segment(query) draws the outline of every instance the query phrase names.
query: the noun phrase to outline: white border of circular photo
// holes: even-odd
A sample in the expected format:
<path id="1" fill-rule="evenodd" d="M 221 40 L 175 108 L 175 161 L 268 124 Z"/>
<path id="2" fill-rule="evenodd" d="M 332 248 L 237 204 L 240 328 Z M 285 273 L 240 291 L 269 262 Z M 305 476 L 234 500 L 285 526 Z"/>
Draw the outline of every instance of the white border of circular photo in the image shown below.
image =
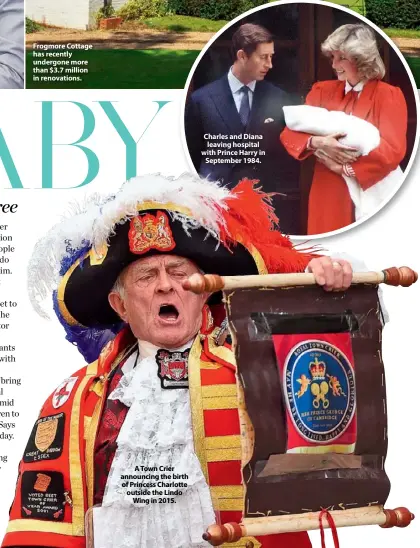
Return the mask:
<path id="1" fill-rule="evenodd" d="M 197 68 L 203 57 L 212 45 L 225 31 L 246 17 L 257 12 L 279 6 L 283 7 L 288 4 L 310 4 L 328 7 L 345 12 L 365 23 L 383 38 L 390 46 L 397 55 L 403 66 L 412 85 L 417 118 L 415 139 L 410 159 L 402 175 L 401 180 L 390 193 L 388 197 L 382 200 L 380 204 L 371 212 L 352 223 L 339 229 L 317 234 L 309 235 L 296 235 L 290 234 L 291 238 L 296 241 L 319 239 L 342 233 L 360 225 L 368 220 L 385 207 L 392 199 L 401 187 L 410 171 L 418 149 L 420 131 L 419 128 L 420 108 L 419 93 L 417 89 L 415 81 L 407 62 L 400 51 L 388 36 L 379 28 L 365 17 L 352 10 L 336 4 L 319 0 L 284 0 L 266 4 L 255 8 L 244 13 L 234 19 L 217 32 L 202 50 L 195 61 L 190 71 L 185 85 L 183 97 L 183 104 L 181 110 L 181 115 L 182 133 L 181 131 L 182 144 L 190 169 L 194 172 L 196 171 L 192 161 L 187 143 L 184 119 L 189 87 L 192 79 Z M 373 124 L 366 122 L 370 127 Z M 252 171 L 249 176 L 252 178 Z"/>

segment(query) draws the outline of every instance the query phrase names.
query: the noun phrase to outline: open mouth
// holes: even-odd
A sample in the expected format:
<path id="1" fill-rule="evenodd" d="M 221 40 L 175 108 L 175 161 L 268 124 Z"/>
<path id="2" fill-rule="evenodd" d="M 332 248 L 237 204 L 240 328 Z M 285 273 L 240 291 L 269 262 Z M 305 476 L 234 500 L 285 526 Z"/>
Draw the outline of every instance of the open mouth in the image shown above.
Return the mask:
<path id="1" fill-rule="evenodd" d="M 159 318 L 165 321 L 171 322 L 175 322 L 178 318 L 179 316 L 179 312 L 175 306 L 171 304 L 165 304 L 160 306 L 159 313 Z"/>

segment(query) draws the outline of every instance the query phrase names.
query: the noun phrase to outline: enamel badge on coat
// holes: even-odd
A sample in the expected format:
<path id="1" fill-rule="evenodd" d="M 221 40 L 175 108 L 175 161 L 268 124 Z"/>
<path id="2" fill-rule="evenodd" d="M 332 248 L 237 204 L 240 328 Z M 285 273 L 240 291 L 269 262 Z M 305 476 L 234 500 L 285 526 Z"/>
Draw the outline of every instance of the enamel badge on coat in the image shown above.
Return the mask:
<path id="1" fill-rule="evenodd" d="M 52 399 L 52 404 L 55 409 L 59 408 L 66 403 L 78 379 L 77 377 L 70 377 L 62 382 L 57 388 L 54 393 Z"/>
<path id="2" fill-rule="evenodd" d="M 163 389 L 184 388 L 188 388 L 188 361 L 189 351 L 187 350 L 183 352 L 178 351 L 172 352 L 162 349 L 157 352 L 156 359 L 158 366 L 158 375 L 161 381 L 161 385 Z"/>

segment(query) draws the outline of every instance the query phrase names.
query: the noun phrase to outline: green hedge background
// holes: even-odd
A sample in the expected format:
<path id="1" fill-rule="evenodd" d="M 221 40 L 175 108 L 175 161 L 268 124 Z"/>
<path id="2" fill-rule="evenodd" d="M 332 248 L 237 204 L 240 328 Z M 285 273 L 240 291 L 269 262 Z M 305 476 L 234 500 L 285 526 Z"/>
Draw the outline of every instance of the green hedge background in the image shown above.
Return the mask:
<path id="1" fill-rule="evenodd" d="M 129 0 L 117 13 L 127 20 L 133 20 L 159 16 L 169 14 L 189 16 L 213 20 L 230 20 L 255 7 L 269 3 L 270 0 Z M 420 0 L 338 0 L 332 2 L 340 5 L 345 5 L 362 13 L 374 23 L 381 27 L 391 27 L 395 28 L 420 30 Z"/>
<path id="2" fill-rule="evenodd" d="M 198 17 L 214 20 L 230 20 L 250 9 L 267 3 L 269 0 L 167 0 L 167 5 L 168 11 L 174 14 Z M 365 16 L 380 27 L 394 27 L 404 29 L 411 29 L 420 30 L 420 0 L 364 0 Z M 352 8 L 352 4 L 359 8 L 359 2 L 355 0 L 349 0 L 345 4 Z M 336 4 L 344 4 L 341 0 Z"/>
<path id="3" fill-rule="evenodd" d="M 230 20 L 250 9 L 267 3 L 267 0 L 168 0 L 168 10 L 174 14 L 194 16 L 214 20 Z"/>
<path id="4" fill-rule="evenodd" d="M 404 29 L 411 29 L 420 30 L 420 0 L 365 0 L 366 13 L 366 17 L 380 27 L 392 27 Z"/>

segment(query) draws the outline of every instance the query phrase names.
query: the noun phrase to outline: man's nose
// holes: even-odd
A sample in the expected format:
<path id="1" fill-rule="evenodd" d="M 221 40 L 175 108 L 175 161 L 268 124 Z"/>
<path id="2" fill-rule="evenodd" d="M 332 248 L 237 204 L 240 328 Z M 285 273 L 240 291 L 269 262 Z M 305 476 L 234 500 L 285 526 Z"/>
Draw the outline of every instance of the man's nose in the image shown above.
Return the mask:
<path id="1" fill-rule="evenodd" d="M 272 67 L 272 60 L 270 57 L 266 62 L 266 67 L 267 69 L 271 69 Z"/>
<path id="2" fill-rule="evenodd" d="M 165 269 L 159 272 L 156 288 L 157 291 L 166 292 L 164 293 L 170 292 L 173 288 L 172 282 Z"/>

